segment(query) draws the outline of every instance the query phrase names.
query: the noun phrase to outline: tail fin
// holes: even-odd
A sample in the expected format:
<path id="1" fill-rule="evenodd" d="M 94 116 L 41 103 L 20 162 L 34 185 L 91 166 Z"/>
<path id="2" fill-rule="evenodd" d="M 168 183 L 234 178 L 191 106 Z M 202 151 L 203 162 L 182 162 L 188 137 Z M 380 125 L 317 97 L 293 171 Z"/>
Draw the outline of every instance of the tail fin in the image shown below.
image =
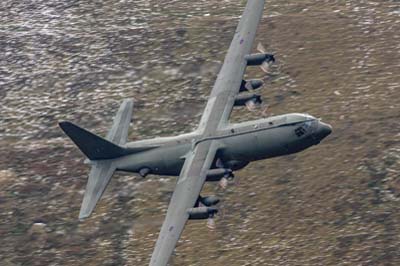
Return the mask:
<path id="1" fill-rule="evenodd" d="M 106 139 L 118 145 L 123 145 L 125 144 L 127 139 L 130 122 L 132 118 L 133 105 L 133 101 L 129 99 L 123 101 L 114 119 L 113 125 L 111 129 L 108 133 L 106 137 Z"/>
<path id="2" fill-rule="evenodd" d="M 130 121 L 132 116 L 133 103 L 132 100 L 124 100 L 120 107 L 114 120 L 113 126 L 108 133 L 106 139 L 96 135 L 70 122 L 62 122 L 58 124 L 62 129 L 90 160 L 98 160 L 113 159 L 132 153 L 128 150 L 118 146 L 126 143 Z"/>
<path id="3" fill-rule="evenodd" d="M 105 139 L 69 122 L 62 122 L 59 124 L 62 129 L 88 158 L 92 161 L 92 167 L 89 176 L 79 216 L 80 219 L 90 216 L 99 200 L 104 192 L 112 176 L 116 169 L 115 161 L 114 159 L 129 154 L 153 148 L 153 147 L 130 149 L 124 148 L 119 145 L 125 145 L 127 137 L 129 126 L 132 114 L 133 102 L 130 100 L 124 100 L 115 118 L 112 128 Z"/>
<path id="4" fill-rule="evenodd" d="M 62 122 L 58 124 L 62 129 L 71 139 L 87 157 L 91 160 L 100 160 L 117 158 L 127 154 L 126 150 L 121 147 L 86 130 L 72 123 L 68 122 Z"/>

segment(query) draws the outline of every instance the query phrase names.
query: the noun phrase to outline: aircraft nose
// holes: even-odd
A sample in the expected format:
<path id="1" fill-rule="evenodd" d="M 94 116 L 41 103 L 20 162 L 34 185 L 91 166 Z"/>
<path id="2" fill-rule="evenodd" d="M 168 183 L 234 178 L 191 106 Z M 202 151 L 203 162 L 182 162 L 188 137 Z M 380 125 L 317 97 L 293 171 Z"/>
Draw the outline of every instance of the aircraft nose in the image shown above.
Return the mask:
<path id="1" fill-rule="evenodd" d="M 332 131 L 332 127 L 328 124 L 324 123 L 320 121 L 319 121 L 317 129 L 314 134 L 315 137 L 320 141 L 329 135 Z"/>

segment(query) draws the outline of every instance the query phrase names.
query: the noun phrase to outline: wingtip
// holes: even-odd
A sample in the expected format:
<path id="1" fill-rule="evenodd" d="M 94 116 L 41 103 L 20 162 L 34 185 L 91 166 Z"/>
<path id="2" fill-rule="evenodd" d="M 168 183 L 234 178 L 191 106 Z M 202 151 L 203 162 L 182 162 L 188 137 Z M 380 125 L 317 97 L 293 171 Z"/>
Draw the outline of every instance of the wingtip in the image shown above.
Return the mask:
<path id="1" fill-rule="evenodd" d="M 68 128 L 74 125 L 73 123 L 66 121 L 62 121 L 58 123 L 59 127 L 65 132 L 67 129 Z"/>
<path id="2" fill-rule="evenodd" d="M 123 100 L 123 102 L 127 102 L 132 103 L 134 102 L 134 98 L 127 98 Z"/>
<path id="3" fill-rule="evenodd" d="M 60 121 L 62 122 L 58 122 L 58 124 L 61 128 L 67 124 L 69 123 L 66 121 Z"/>
<path id="4" fill-rule="evenodd" d="M 78 217 L 80 221 L 83 221 L 90 216 L 90 213 L 81 210 L 79 214 L 79 217 Z"/>

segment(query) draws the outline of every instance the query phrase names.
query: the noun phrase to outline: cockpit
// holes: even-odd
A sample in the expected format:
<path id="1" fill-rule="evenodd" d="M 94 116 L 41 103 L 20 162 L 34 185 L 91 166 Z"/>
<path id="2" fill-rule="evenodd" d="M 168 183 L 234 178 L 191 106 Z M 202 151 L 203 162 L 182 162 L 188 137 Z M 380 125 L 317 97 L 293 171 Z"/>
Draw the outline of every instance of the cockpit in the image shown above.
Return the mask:
<path id="1" fill-rule="evenodd" d="M 308 114 L 292 113 L 294 114 L 288 114 L 286 117 L 286 124 L 289 125 L 295 125 L 298 127 L 295 127 L 294 131 L 297 137 L 301 137 L 307 133 L 309 133 L 313 131 L 313 126 L 315 127 L 316 122 L 314 121 L 317 121 L 316 118 Z"/>
<path id="2" fill-rule="evenodd" d="M 309 131 L 312 130 L 312 126 L 313 120 L 309 120 L 303 123 L 298 127 L 295 130 L 295 134 L 299 137 L 300 137 L 305 134 Z"/>
<path id="3" fill-rule="evenodd" d="M 309 121 L 316 120 L 316 118 L 308 114 L 294 113 L 290 114 L 285 115 L 286 120 L 286 124 L 292 124 Z"/>
<path id="4" fill-rule="evenodd" d="M 299 138 L 303 137 L 312 136 L 312 139 L 318 142 L 324 138 L 332 132 L 331 126 L 322 122 L 314 117 L 308 114 L 288 114 L 286 124 L 295 126 L 294 131 L 295 135 Z"/>

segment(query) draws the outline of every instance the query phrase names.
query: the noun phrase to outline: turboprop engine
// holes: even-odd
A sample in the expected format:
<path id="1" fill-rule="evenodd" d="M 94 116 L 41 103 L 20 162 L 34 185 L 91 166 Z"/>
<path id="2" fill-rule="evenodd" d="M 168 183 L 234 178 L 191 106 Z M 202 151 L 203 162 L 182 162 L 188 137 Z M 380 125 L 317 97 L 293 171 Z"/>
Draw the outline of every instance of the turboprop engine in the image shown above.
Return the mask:
<path id="1" fill-rule="evenodd" d="M 218 169 L 213 169 L 209 170 L 207 174 L 206 181 L 211 182 L 220 181 L 222 178 L 227 177 L 233 177 L 233 175 L 232 170 L 224 168 L 216 168 Z"/>
<path id="2" fill-rule="evenodd" d="M 207 176 L 206 181 L 212 182 L 219 181 L 219 184 L 222 189 L 224 189 L 227 187 L 228 183 L 228 179 L 233 179 L 234 177 L 234 175 L 231 169 L 221 168 L 216 168 L 218 169 L 213 169 L 209 170 Z"/>
<path id="3" fill-rule="evenodd" d="M 246 94 L 244 95 L 237 95 L 235 99 L 234 106 L 243 106 L 247 105 L 249 101 L 251 101 L 256 104 L 261 104 L 262 102 L 261 96 L 257 94 Z"/>
<path id="4" fill-rule="evenodd" d="M 274 55 L 265 53 L 259 53 L 255 54 L 251 54 L 246 56 L 245 58 L 247 61 L 247 65 L 250 66 L 255 66 L 263 64 L 265 62 L 269 63 L 271 62 L 275 62 L 275 60 Z"/>
<path id="5" fill-rule="evenodd" d="M 258 79 L 254 79 L 252 80 L 242 80 L 241 86 L 239 92 L 255 90 L 261 87 L 264 83 L 262 80 Z"/>
<path id="6" fill-rule="evenodd" d="M 220 199 L 215 196 L 209 196 L 203 197 L 199 196 L 199 202 L 204 205 L 208 207 L 213 206 L 219 203 Z"/>
<path id="7" fill-rule="evenodd" d="M 238 94 L 235 99 L 234 106 L 245 106 L 247 107 L 249 111 L 253 111 L 257 108 L 256 107 L 261 105 L 262 104 L 262 100 L 260 95 L 256 94 L 242 94 L 244 95 Z"/>
<path id="8" fill-rule="evenodd" d="M 213 217 L 217 212 L 218 214 L 218 209 L 214 207 L 198 207 L 194 208 L 191 208 L 187 210 L 187 211 L 189 215 L 189 219 L 194 220 L 204 219 L 213 218 Z"/>
<path id="9" fill-rule="evenodd" d="M 247 55 L 246 58 L 248 67 L 249 66 L 255 66 L 259 65 L 264 72 L 268 73 L 270 64 L 274 63 L 275 62 L 275 58 L 273 54 L 266 53 L 266 49 L 264 47 L 260 42 L 257 46 L 257 50 L 261 53 Z"/>

